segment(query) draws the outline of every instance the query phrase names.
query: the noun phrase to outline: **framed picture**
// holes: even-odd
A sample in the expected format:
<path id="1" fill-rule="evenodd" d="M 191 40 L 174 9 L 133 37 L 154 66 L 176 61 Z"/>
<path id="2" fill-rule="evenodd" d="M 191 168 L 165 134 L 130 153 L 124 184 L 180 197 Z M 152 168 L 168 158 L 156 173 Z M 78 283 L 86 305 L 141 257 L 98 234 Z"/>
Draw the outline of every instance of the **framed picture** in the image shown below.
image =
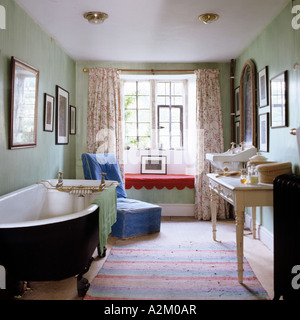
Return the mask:
<path id="1" fill-rule="evenodd" d="M 156 156 L 142 155 L 141 158 L 141 174 L 167 174 L 167 157 L 165 156 Z"/>
<path id="2" fill-rule="evenodd" d="M 267 66 L 260 71 L 259 70 L 258 77 L 258 85 L 259 91 L 258 89 L 259 97 L 259 107 L 264 107 L 268 105 L 269 104 L 268 93 L 268 68 Z"/>
<path id="3" fill-rule="evenodd" d="M 67 91 L 62 88 L 58 86 L 56 86 L 56 144 L 68 144 L 69 140 L 69 95 L 68 91 Z"/>
<path id="4" fill-rule="evenodd" d="M 54 122 L 54 98 L 53 96 L 46 93 L 44 95 L 44 131 L 53 132 Z"/>
<path id="5" fill-rule="evenodd" d="M 76 107 L 72 106 L 70 106 L 70 133 L 71 135 L 75 135 L 76 133 Z"/>
<path id="6" fill-rule="evenodd" d="M 269 113 L 264 113 L 259 115 L 259 151 L 268 152 L 269 150 Z"/>
<path id="7" fill-rule="evenodd" d="M 270 84 L 271 108 L 270 107 L 271 113 L 271 127 L 273 128 L 284 127 L 288 126 L 287 122 L 288 96 L 288 71 L 284 71 L 284 72 L 271 79 Z"/>
<path id="8" fill-rule="evenodd" d="M 37 123 L 38 99 L 39 70 L 13 57 L 11 59 L 11 95 L 10 118 L 9 143 L 9 148 L 11 149 L 35 147 L 37 143 Z"/>
<path id="9" fill-rule="evenodd" d="M 239 116 L 240 114 L 240 87 L 237 87 L 235 90 L 235 116 Z"/>
<path id="10" fill-rule="evenodd" d="M 235 124 L 235 139 L 236 145 L 239 145 L 241 143 L 240 138 L 240 121 L 236 121 Z"/>

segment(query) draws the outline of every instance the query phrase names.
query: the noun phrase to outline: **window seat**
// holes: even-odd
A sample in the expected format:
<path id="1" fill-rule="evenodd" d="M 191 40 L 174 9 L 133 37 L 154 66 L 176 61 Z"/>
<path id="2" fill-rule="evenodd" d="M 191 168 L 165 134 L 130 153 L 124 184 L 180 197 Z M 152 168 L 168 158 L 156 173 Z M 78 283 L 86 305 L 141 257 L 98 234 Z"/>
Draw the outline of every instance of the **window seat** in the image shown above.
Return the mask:
<path id="1" fill-rule="evenodd" d="M 175 174 L 161 175 L 136 174 L 135 174 L 125 174 L 125 188 L 130 190 L 133 186 L 137 191 L 144 187 L 148 190 L 155 188 L 160 190 L 166 187 L 169 191 L 174 188 L 181 190 L 186 189 L 184 188 L 194 189 L 194 176 L 192 175 Z"/>

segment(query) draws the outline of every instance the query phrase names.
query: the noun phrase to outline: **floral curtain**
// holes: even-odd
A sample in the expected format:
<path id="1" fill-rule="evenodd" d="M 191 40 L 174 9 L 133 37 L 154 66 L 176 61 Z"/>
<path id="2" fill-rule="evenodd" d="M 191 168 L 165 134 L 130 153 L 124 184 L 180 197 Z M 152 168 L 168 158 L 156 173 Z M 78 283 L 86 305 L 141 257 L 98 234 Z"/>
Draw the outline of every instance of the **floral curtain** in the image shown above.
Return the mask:
<path id="1" fill-rule="evenodd" d="M 199 220 L 210 220 L 211 216 L 210 199 L 210 192 L 206 175 L 206 173 L 211 172 L 210 162 L 205 159 L 205 153 L 217 153 L 224 152 L 223 128 L 222 121 L 222 115 L 220 91 L 219 80 L 219 71 L 210 69 L 200 69 L 195 70 L 196 78 L 196 87 L 197 93 L 196 100 L 196 120 L 197 134 L 196 157 L 195 191 L 195 217 Z M 229 214 L 225 201 L 221 199 L 218 199 L 218 218 L 223 219 L 228 218 Z"/>
<path id="2" fill-rule="evenodd" d="M 122 177 L 124 181 L 123 142 L 123 128 L 122 124 L 123 114 L 121 106 L 120 89 L 120 81 L 118 69 L 106 68 L 93 68 L 89 70 L 89 83 L 88 104 L 87 127 L 87 153 L 112 153 L 116 154 L 119 164 Z"/>

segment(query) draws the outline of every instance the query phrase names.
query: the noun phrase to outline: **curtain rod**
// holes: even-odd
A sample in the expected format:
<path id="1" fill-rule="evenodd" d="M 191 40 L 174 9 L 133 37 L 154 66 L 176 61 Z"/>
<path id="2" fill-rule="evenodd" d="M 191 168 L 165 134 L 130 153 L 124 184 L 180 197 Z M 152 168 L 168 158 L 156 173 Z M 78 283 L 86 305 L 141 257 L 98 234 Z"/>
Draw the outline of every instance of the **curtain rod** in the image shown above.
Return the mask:
<path id="1" fill-rule="evenodd" d="M 163 72 L 189 72 L 193 73 L 195 70 L 189 70 L 184 69 L 178 70 L 164 70 L 158 69 L 160 70 L 154 69 L 118 69 L 118 71 L 129 72 L 148 72 L 152 73 Z M 89 69 L 87 68 L 83 68 L 83 72 L 88 72 Z M 215 70 L 221 71 L 218 68 Z"/>

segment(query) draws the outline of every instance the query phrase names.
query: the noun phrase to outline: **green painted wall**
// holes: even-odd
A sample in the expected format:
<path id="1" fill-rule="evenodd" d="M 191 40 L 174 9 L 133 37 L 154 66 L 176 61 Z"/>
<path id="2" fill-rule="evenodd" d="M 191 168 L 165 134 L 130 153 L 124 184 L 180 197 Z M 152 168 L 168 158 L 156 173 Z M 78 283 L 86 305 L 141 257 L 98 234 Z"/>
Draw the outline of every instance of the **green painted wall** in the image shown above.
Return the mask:
<path id="1" fill-rule="evenodd" d="M 6 13 L 6 29 L 0 29 L 0 182 L 0 195 L 23 187 L 44 179 L 55 178 L 58 170 L 64 170 L 64 178 L 75 178 L 75 142 L 76 136 L 70 136 L 69 146 L 55 145 L 55 132 L 43 132 L 43 97 L 45 92 L 55 96 L 55 86 L 58 85 L 70 92 L 70 104 L 75 104 L 76 76 L 75 63 L 40 26 L 35 23 L 13 0 L 0 0 L 0 5 L 4 6 Z M 33 148 L 13 150 L 8 149 L 10 97 L 10 63 L 11 55 L 37 68 L 40 72 L 38 106 L 37 146 Z"/>
<path id="2" fill-rule="evenodd" d="M 83 175 L 81 159 L 81 154 L 86 151 L 86 130 L 88 86 L 88 73 L 83 72 L 83 68 L 106 67 L 123 69 L 127 69 L 168 70 L 166 69 L 175 70 L 192 70 L 200 68 L 220 68 L 220 80 L 221 98 L 223 114 L 224 141 L 225 149 L 226 150 L 230 147 L 231 131 L 231 123 L 230 114 L 231 110 L 230 93 L 230 63 L 152 63 L 123 63 L 101 62 L 86 62 L 81 61 L 76 63 L 76 84 L 77 88 L 76 101 L 78 116 L 78 121 L 76 147 L 76 178 L 83 178 Z"/>
<path id="3" fill-rule="evenodd" d="M 289 77 L 289 93 L 288 116 L 288 127 L 284 128 L 269 128 L 270 138 L 270 145 L 268 153 L 263 153 L 268 159 L 281 162 L 290 161 L 293 165 L 293 171 L 299 175 L 299 162 L 297 142 L 296 137 L 289 134 L 290 128 L 298 128 L 300 124 L 300 67 L 296 70 L 292 69 L 296 62 L 300 63 L 300 30 L 294 30 L 290 24 L 294 15 L 291 12 L 291 4 L 288 4 L 285 8 L 254 40 L 238 58 L 236 62 L 235 87 L 239 86 L 239 81 L 241 70 L 243 65 L 249 58 L 255 62 L 258 72 L 266 66 L 269 68 L 269 79 L 288 69 Z M 263 208 L 262 212 L 258 217 L 265 228 L 273 233 L 273 207 L 269 208 Z M 268 112 L 270 112 L 270 106 L 258 108 L 258 114 Z M 299 0 L 295 4 L 300 4 Z"/>

